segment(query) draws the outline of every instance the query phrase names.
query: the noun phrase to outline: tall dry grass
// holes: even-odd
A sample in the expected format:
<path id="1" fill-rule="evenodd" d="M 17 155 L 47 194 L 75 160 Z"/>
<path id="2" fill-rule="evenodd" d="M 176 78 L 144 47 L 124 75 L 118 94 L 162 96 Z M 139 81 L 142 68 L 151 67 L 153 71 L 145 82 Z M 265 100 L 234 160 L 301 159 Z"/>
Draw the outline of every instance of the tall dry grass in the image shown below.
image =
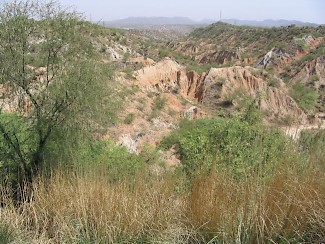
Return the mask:
<path id="1" fill-rule="evenodd" d="M 191 187 L 185 187 L 176 176 L 161 176 L 147 181 L 144 173 L 138 174 L 132 183 L 126 181 L 111 183 L 105 175 L 73 175 L 57 173 L 49 179 L 40 179 L 34 183 L 32 195 L 18 208 L 13 205 L 7 192 L 2 191 L 0 214 L 0 240 L 3 225 L 9 230 L 9 240 L 19 243 L 209 243 L 288 243 L 296 242 L 321 243 L 325 240 L 325 176 L 323 172 L 311 168 L 299 173 L 286 169 L 267 179 L 249 178 L 244 181 L 238 181 L 224 172 L 209 174 L 204 172 L 194 180 Z"/>
<path id="2" fill-rule="evenodd" d="M 279 172 L 271 178 L 262 182 L 254 177 L 244 183 L 240 183 L 227 177 L 227 175 L 210 174 L 200 178 L 195 181 L 193 189 L 186 200 L 187 212 L 191 223 L 195 225 L 199 232 L 203 234 L 205 240 L 217 240 L 226 243 L 290 243 L 294 242 L 323 243 L 325 239 L 325 178 L 323 173 L 317 172 L 311 170 L 297 176 L 293 173 L 283 172 Z"/>
<path id="3" fill-rule="evenodd" d="M 182 199 L 174 191 L 173 180 L 157 180 L 150 183 L 146 182 L 139 176 L 135 185 L 127 182 L 111 183 L 105 177 L 79 176 L 57 174 L 48 181 L 41 179 L 33 186 L 34 190 L 32 195 L 18 210 L 14 205 L 7 201 L 5 206 L 0 213 L 1 218 L 7 218 L 3 220 L 15 229 L 20 231 L 31 240 L 45 239 L 55 243 L 61 242 L 74 243 L 104 243 L 131 242 L 138 240 L 169 240 L 176 233 L 186 226 L 179 225 L 179 220 L 184 208 Z"/>

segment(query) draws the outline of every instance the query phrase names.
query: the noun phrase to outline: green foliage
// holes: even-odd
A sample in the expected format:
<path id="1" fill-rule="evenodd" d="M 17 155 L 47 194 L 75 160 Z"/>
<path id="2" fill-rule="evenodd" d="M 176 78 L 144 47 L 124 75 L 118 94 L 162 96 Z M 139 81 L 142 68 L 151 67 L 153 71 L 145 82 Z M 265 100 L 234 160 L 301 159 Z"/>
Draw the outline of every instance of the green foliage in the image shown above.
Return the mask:
<path id="1" fill-rule="evenodd" d="M 296 39 L 295 41 L 297 45 L 300 50 L 304 51 L 306 47 L 306 41 L 305 41 L 302 39 Z"/>
<path id="2" fill-rule="evenodd" d="M 104 65 L 94 59 L 94 54 L 89 31 L 89 25 L 79 19 L 77 14 L 63 11 L 55 2 L 46 3 L 33 1 L 17 1 L 3 5 L 0 11 L 0 71 L 1 83 L 6 83 L 6 91 L 9 98 L 16 99 L 18 95 L 24 102 L 17 103 L 16 112 L 25 116 L 11 117 L 0 112 L 0 144 L 2 148 L 1 168 L 0 172 L 9 183 L 17 184 L 13 187 L 21 187 L 24 182 L 30 182 L 39 174 L 41 170 L 50 167 L 45 163 L 54 164 L 60 161 L 67 162 L 73 155 L 72 150 L 78 145 L 73 139 L 88 137 L 96 130 L 112 123 L 119 104 L 114 104 L 114 87 L 106 81 L 112 77 L 112 72 Z M 71 155 L 63 160 L 63 155 Z"/>
<path id="3" fill-rule="evenodd" d="M 125 52 L 123 55 L 123 61 L 126 62 L 128 61 L 131 55 L 131 53 L 129 52 Z"/>
<path id="4" fill-rule="evenodd" d="M 12 229 L 7 225 L 1 222 L 1 219 L 0 221 L 0 243 L 5 244 L 7 244 L 12 243 L 12 242 L 14 238 L 14 233 Z"/>
<path id="5" fill-rule="evenodd" d="M 163 96 L 156 96 L 153 101 L 152 109 L 150 115 L 149 113 L 148 120 L 150 121 L 155 118 L 159 117 L 159 116 L 161 112 L 164 108 L 167 102 L 167 98 Z"/>
<path id="6" fill-rule="evenodd" d="M 276 78 L 274 77 L 272 78 L 267 81 L 269 86 L 275 87 L 278 88 L 280 84 L 280 81 Z"/>
<path id="7" fill-rule="evenodd" d="M 306 111 L 312 111 L 314 110 L 317 103 L 318 95 L 316 91 L 312 88 L 307 87 L 303 84 L 300 81 L 293 86 L 290 94 L 299 105 L 300 107 Z"/>
<path id="8" fill-rule="evenodd" d="M 160 48 L 158 52 L 159 59 L 160 58 L 164 58 L 170 56 L 170 50 L 169 50 L 165 48 Z"/>
<path id="9" fill-rule="evenodd" d="M 235 119 L 199 119 L 201 120 L 189 121 L 185 120 L 180 124 L 180 128 L 162 140 L 160 147 L 166 149 L 176 146 L 177 151 L 181 159 L 184 171 L 190 176 L 199 169 L 211 169 L 212 165 L 216 164 L 218 168 L 226 167 L 231 169 L 235 177 L 240 177 L 251 174 L 269 175 L 279 164 L 285 158 L 295 157 L 292 152 L 293 149 L 287 138 L 278 131 L 266 128 L 262 126 L 254 125 Z"/>
<path id="10" fill-rule="evenodd" d="M 112 181 L 117 181 L 125 179 L 131 180 L 139 169 L 144 166 L 144 160 L 140 157 L 134 154 L 128 152 L 125 147 L 118 146 L 114 143 L 110 141 L 93 140 L 91 141 L 84 141 L 79 144 L 81 144 L 78 151 L 77 156 L 74 160 L 74 166 L 77 170 L 95 172 L 95 173 L 106 172 L 108 177 Z"/>
<path id="11" fill-rule="evenodd" d="M 165 106 L 167 102 L 167 98 L 163 96 L 157 96 L 156 98 L 155 96 L 153 103 L 153 108 L 151 109 L 156 110 L 162 110 Z"/>
<path id="12" fill-rule="evenodd" d="M 324 164 L 322 165 L 324 168 L 325 164 L 325 130 L 323 129 L 321 130 L 304 130 L 302 131 L 299 139 L 299 143 L 302 148 L 304 152 L 311 156 L 312 158 L 317 159 L 316 161 L 320 163 L 318 164 Z"/>
<path id="13" fill-rule="evenodd" d="M 123 72 L 127 75 L 125 77 L 126 79 L 130 79 L 130 80 L 134 79 L 133 72 L 134 70 L 130 67 L 128 67 L 124 69 Z"/>
<path id="14" fill-rule="evenodd" d="M 126 124 L 130 124 L 134 121 L 135 115 L 134 113 L 130 113 L 125 117 L 124 122 Z"/>
<path id="15" fill-rule="evenodd" d="M 16 162 L 25 162 L 26 164 L 30 161 L 33 156 L 33 154 L 37 149 L 36 145 L 37 145 L 38 136 L 36 132 L 30 127 L 27 119 L 23 117 L 16 114 L 0 113 L 0 176 L 2 183 L 7 183 L 13 185 L 25 174 L 26 167 L 30 167 L 28 165 L 18 164 Z"/>

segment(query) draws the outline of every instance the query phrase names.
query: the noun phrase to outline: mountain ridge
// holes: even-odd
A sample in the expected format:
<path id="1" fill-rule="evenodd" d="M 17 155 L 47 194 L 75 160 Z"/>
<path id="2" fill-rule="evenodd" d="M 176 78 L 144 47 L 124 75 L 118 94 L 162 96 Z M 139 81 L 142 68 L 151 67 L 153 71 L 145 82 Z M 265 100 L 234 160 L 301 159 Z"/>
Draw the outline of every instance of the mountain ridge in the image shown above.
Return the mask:
<path id="1" fill-rule="evenodd" d="M 179 16 L 171 17 L 155 16 L 150 17 L 129 17 L 127 18 L 108 21 L 103 21 L 105 26 L 121 27 L 144 26 L 150 26 L 173 25 L 208 25 L 219 21 L 230 24 L 242 26 L 263 27 L 279 27 L 284 26 L 295 25 L 300 27 L 307 26 L 311 26 L 315 27 L 321 25 L 316 23 L 306 22 L 295 20 L 275 19 L 277 20 L 271 19 L 266 19 L 261 21 L 255 20 L 226 19 L 217 20 L 211 19 L 204 19 L 197 21 L 187 17 Z"/>

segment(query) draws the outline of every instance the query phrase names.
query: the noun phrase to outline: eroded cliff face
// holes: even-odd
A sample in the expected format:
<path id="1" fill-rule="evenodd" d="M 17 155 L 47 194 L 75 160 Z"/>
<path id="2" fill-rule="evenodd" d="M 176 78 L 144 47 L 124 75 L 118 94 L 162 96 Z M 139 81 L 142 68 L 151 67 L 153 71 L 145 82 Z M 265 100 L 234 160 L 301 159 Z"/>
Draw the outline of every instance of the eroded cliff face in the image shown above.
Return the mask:
<path id="1" fill-rule="evenodd" d="M 318 95 L 318 99 L 315 112 L 316 112 L 316 116 L 317 118 L 321 114 L 324 114 L 325 110 L 325 56 L 321 56 L 309 62 L 291 79 L 291 83 L 292 85 L 300 82 L 306 86 L 315 89 Z M 321 118 L 325 116 L 321 115 Z"/>
<path id="2" fill-rule="evenodd" d="M 136 77 L 136 83 L 143 88 L 145 88 L 148 90 L 157 89 L 161 89 L 162 91 L 166 91 L 171 89 L 175 87 L 177 83 L 178 75 L 178 71 L 182 70 L 182 66 L 177 63 L 169 58 L 165 58 L 165 59 L 159 62 L 145 67 L 139 70 L 134 72 L 134 77 Z"/>
<path id="3" fill-rule="evenodd" d="M 238 106 L 238 102 L 246 96 L 249 96 L 253 98 L 260 109 L 268 113 L 268 119 L 275 119 L 284 118 L 289 116 L 297 120 L 301 123 L 306 122 L 306 115 L 298 106 L 296 102 L 288 95 L 284 84 L 280 82 L 279 87 L 275 87 L 269 86 L 262 76 L 256 75 L 261 73 L 259 70 L 251 67 L 244 67 L 238 66 L 223 68 L 211 68 L 208 73 L 200 75 L 193 71 L 187 71 L 180 65 L 176 62 L 168 58 L 154 65 L 148 66 L 134 73 L 136 84 L 149 91 L 166 92 L 178 93 L 184 97 L 202 104 L 211 109 L 229 108 Z"/>
<path id="4" fill-rule="evenodd" d="M 292 83 L 301 82 L 305 84 L 314 86 L 316 90 L 323 89 L 324 89 L 325 85 L 325 56 L 323 56 L 315 59 L 307 63 L 301 71 L 297 74 L 295 76 L 292 80 Z"/>
<path id="5" fill-rule="evenodd" d="M 306 115 L 298 106 L 296 102 L 288 95 L 286 90 L 281 83 L 278 87 L 280 88 L 269 86 L 264 79 L 253 74 L 259 71 L 251 67 L 233 66 L 235 67 L 223 68 L 212 68 L 204 79 L 205 89 L 204 95 L 202 98 L 202 103 L 212 107 L 237 105 L 235 104 L 248 95 L 254 99 L 258 107 L 263 111 L 267 112 L 268 116 L 268 119 L 276 119 L 284 118 L 288 116 L 298 119 L 301 122 L 306 122 Z"/>
<path id="6" fill-rule="evenodd" d="M 324 37 L 314 37 L 310 35 L 308 36 L 304 36 L 301 38 L 294 38 L 294 42 L 301 44 L 296 48 L 291 47 L 291 50 L 286 50 L 279 48 L 274 47 L 268 52 L 264 56 L 259 57 L 258 61 L 253 65 L 256 67 L 261 67 L 265 68 L 273 65 L 279 72 L 286 66 L 291 66 L 292 62 L 300 60 L 303 56 L 313 51 L 318 47 L 324 42 Z"/>
<path id="7" fill-rule="evenodd" d="M 200 86 L 202 79 L 200 75 L 193 71 L 186 71 L 185 68 L 170 58 L 166 58 L 159 62 L 152 65 L 147 66 L 139 70 L 134 72 L 135 84 L 148 91 L 159 92 L 171 92 L 178 93 L 187 98 L 200 100 L 202 91 Z"/>

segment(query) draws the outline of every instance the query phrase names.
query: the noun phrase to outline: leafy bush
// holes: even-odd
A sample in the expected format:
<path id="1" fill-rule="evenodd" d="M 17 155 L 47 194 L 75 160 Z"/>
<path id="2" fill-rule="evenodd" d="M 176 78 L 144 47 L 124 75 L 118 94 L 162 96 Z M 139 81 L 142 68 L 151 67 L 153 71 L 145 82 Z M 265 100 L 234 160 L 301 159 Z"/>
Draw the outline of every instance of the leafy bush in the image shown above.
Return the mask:
<path id="1" fill-rule="evenodd" d="M 4 244 L 11 243 L 12 243 L 12 242 L 14 238 L 13 234 L 13 230 L 7 225 L 3 223 L 2 224 L 0 220 L 0 243 Z"/>
<path id="2" fill-rule="evenodd" d="M 0 175 L 1 180 L 11 185 L 15 185 L 21 180 L 20 176 L 26 173 L 26 170 L 29 166 L 25 164 L 28 164 L 36 149 L 36 143 L 38 139 L 37 135 L 33 129 L 29 127 L 29 124 L 27 119 L 23 117 L 16 114 L 0 113 Z M 22 162 L 21 164 L 17 164 L 17 162 Z M 19 150 L 19 154 L 15 152 Z M 16 143 L 18 141 L 21 143 Z"/>
<path id="3" fill-rule="evenodd" d="M 125 117 L 124 122 L 126 124 L 130 124 L 134 121 L 135 115 L 134 113 L 130 113 Z"/>
<path id="4" fill-rule="evenodd" d="M 167 101 L 166 97 L 160 96 L 159 96 L 155 98 L 153 102 L 153 110 L 162 110 L 165 106 Z"/>
<path id="5" fill-rule="evenodd" d="M 312 88 L 307 87 L 303 84 L 301 82 L 297 82 L 292 88 L 291 94 L 290 94 L 299 105 L 300 107 L 306 111 L 310 110 L 314 110 L 315 107 L 317 103 L 318 95 L 316 91 Z"/>
<path id="6" fill-rule="evenodd" d="M 276 78 L 272 77 L 274 78 L 269 79 L 268 81 L 268 85 L 273 87 L 277 87 L 278 88 L 280 84 L 280 81 Z"/>
<path id="7" fill-rule="evenodd" d="M 144 162 L 142 158 L 138 156 L 127 151 L 127 149 L 123 147 L 115 145 L 113 142 L 107 141 L 103 141 L 95 140 L 90 142 L 85 142 L 81 145 L 81 149 L 78 153 L 79 156 L 75 159 L 74 166 L 77 170 L 85 171 L 100 172 L 107 172 L 108 178 L 112 181 L 117 181 L 125 179 L 131 180 L 139 168 L 142 167 Z"/>
<path id="8" fill-rule="evenodd" d="M 200 168 L 211 169 L 212 165 L 216 164 L 222 167 L 230 167 L 235 177 L 256 173 L 263 175 L 267 175 L 285 158 L 296 157 L 290 152 L 294 151 L 287 138 L 279 131 L 241 121 L 237 119 L 198 119 L 200 120 L 190 121 L 184 120 L 180 125 L 179 129 L 163 139 L 159 146 L 165 149 L 168 149 L 175 145 L 181 159 L 184 171 L 190 176 Z"/>

